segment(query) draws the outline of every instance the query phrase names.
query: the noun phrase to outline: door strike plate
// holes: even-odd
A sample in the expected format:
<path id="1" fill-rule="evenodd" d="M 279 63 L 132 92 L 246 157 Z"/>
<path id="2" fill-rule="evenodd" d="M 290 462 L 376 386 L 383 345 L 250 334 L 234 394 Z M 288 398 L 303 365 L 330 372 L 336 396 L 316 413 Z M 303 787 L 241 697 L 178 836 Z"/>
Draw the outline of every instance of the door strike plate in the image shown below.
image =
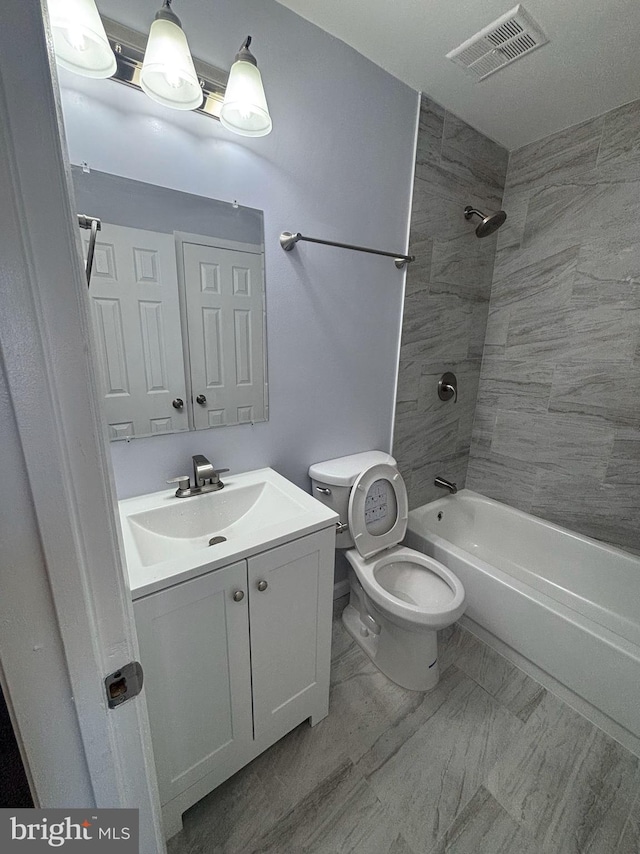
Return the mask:
<path id="1" fill-rule="evenodd" d="M 109 675 L 104 679 L 108 705 L 110 709 L 116 708 L 128 700 L 136 696 L 141 692 L 143 685 L 143 672 L 142 667 L 139 662 L 135 661 L 127 664 L 123 667 Z"/>

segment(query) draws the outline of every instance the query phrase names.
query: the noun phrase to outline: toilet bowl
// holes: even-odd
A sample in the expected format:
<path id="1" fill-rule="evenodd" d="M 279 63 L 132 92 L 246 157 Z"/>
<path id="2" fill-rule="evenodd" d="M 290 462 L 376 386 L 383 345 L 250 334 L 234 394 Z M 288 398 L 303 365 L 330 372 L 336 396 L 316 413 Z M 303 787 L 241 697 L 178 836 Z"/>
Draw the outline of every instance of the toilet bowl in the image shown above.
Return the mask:
<path id="1" fill-rule="evenodd" d="M 350 600 L 341 617 L 346 629 L 385 675 L 404 688 L 423 691 L 436 687 L 439 677 L 437 654 L 437 631 L 455 622 L 465 610 L 465 594 L 463 585 L 453 572 L 436 560 L 399 544 L 405 535 L 408 515 L 408 501 L 405 485 L 392 457 L 381 452 L 373 451 L 313 465 L 309 470 L 315 496 L 339 512 L 341 519 L 335 547 L 345 549 L 349 566 Z"/>

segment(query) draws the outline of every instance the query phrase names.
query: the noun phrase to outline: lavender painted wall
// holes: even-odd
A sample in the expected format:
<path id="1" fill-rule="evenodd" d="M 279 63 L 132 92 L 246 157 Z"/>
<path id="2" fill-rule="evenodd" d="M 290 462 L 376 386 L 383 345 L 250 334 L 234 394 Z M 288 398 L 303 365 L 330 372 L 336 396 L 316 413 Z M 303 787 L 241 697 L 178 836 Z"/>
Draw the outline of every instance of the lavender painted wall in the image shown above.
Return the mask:
<path id="1" fill-rule="evenodd" d="M 165 479 L 187 470 L 191 454 L 199 452 L 235 472 L 269 465 L 307 489 L 307 467 L 315 461 L 372 448 L 390 449 L 404 276 L 390 260 L 306 244 L 285 255 L 278 245 L 279 232 L 287 230 L 404 252 L 412 181 L 417 94 L 341 42 L 271 0 L 237 0 L 210 5 L 206 0 L 193 0 L 178 9 L 195 56 L 228 69 L 243 38 L 249 33 L 262 71 L 274 125 L 271 136 L 253 141 L 229 134 L 219 124 L 196 114 L 183 114 L 161 108 L 140 93 L 108 81 L 93 81 L 61 73 L 65 122 L 71 161 L 110 173 L 265 210 L 270 422 L 253 426 L 240 426 L 113 444 L 112 453 L 118 496 L 124 497 L 164 488 Z M 138 30 L 147 31 L 159 0 L 98 0 L 100 12 Z"/>
<path id="2" fill-rule="evenodd" d="M 640 407 L 640 100 L 511 152 L 503 204 L 510 217 L 499 235 L 467 482 L 468 487 L 528 512 L 621 547 L 640 552 Z"/>

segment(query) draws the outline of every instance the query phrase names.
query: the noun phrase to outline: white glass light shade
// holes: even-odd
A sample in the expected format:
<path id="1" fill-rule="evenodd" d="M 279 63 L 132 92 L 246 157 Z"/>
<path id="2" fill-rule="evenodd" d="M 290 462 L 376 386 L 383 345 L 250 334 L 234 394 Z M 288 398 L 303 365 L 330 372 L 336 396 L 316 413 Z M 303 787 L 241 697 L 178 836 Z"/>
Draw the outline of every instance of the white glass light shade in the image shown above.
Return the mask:
<path id="1" fill-rule="evenodd" d="M 115 56 L 109 44 L 104 27 L 97 9 L 94 0 L 48 0 L 48 8 L 54 43 L 54 48 L 57 62 L 63 67 L 80 75 L 96 78 L 106 78 L 112 76 L 117 68 Z"/>
<path id="2" fill-rule="evenodd" d="M 169 20 L 157 19 L 152 23 L 140 77 L 140 85 L 144 92 L 153 100 L 165 106 L 182 110 L 192 110 L 199 107 L 203 100 L 203 94 L 195 69 L 185 34 L 181 27 Z"/>
<path id="3" fill-rule="evenodd" d="M 247 61 L 237 60 L 231 67 L 220 117 L 221 124 L 231 131 L 241 135 L 253 137 L 265 136 L 272 131 L 272 122 L 268 109 L 260 72 L 257 66 Z"/>

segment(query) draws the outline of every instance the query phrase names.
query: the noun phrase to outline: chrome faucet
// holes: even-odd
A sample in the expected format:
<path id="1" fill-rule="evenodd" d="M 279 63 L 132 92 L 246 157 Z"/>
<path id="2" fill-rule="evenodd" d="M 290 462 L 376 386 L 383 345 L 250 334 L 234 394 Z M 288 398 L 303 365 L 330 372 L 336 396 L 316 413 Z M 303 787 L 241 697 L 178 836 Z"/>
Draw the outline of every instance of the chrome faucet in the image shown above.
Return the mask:
<path id="1" fill-rule="evenodd" d="M 434 481 L 434 486 L 442 488 L 448 490 L 452 494 L 457 494 L 457 486 L 455 482 L 451 482 L 439 476 L 437 476 Z"/>
<path id="2" fill-rule="evenodd" d="M 227 468 L 215 470 L 212 464 L 204 455 L 199 454 L 192 456 L 194 484 L 192 488 L 189 476 L 178 476 L 167 481 L 168 484 L 178 483 L 178 487 L 176 491 L 175 496 L 179 498 L 193 496 L 222 489 L 224 485 L 219 476 L 219 475 L 230 470 Z"/>

